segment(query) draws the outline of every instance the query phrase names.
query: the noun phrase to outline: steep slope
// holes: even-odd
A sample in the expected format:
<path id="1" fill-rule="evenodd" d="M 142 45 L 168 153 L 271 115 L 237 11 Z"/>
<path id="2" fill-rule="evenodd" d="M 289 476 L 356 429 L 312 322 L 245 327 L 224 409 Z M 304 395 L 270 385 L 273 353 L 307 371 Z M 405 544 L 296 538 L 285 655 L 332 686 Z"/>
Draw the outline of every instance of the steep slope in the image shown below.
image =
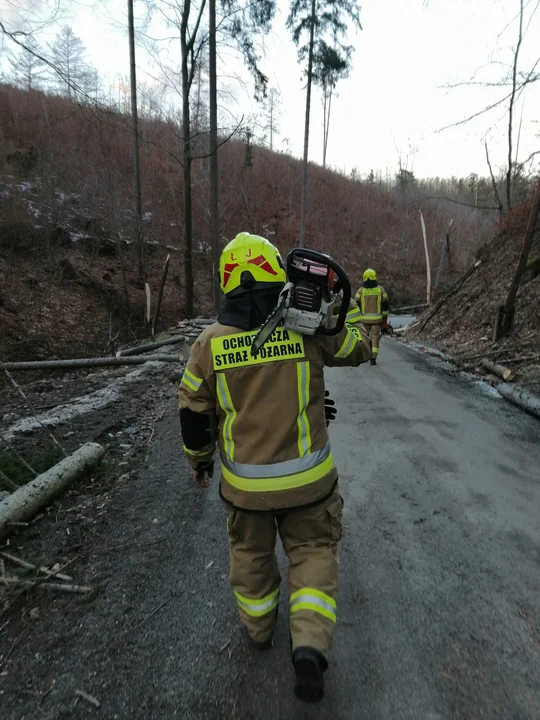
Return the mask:
<path id="1" fill-rule="evenodd" d="M 516 269 L 531 203 L 525 203 L 514 211 L 499 234 L 479 251 L 477 257 L 482 262 L 471 276 L 426 325 L 420 334 L 416 330 L 422 323 L 422 316 L 419 324 L 408 333 L 409 337 L 419 337 L 467 362 L 467 358 L 471 356 L 471 365 L 483 354 L 512 368 L 518 373 L 518 381 L 540 392 L 540 229 L 536 232 L 529 258 L 529 269 L 525 272 L 517 296 L 514 322 L 511 334 L 493 345 L 493 332 L 498 305 L 504 304 L 510 284 Z"/>

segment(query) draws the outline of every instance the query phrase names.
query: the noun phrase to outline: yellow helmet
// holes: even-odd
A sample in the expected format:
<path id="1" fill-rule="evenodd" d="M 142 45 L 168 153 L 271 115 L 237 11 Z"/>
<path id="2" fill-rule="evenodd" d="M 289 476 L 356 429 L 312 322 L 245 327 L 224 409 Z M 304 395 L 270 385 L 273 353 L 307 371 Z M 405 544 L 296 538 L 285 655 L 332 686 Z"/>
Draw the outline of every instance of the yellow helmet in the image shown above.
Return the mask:
<path id="1" fill-rule="evenodd" d="M 374 270 L 370 268 L 366 269 L 363 275 L 363 281 L 375 281 L 377 280 L 377 276 L 375 270 Z"/>
<path id="2" fill-rule="evenodd" d="M 242 232 L 226 245 L 221 255 L 220 262 L 220 285 L 223 292 L 227 295 L 241 287 L 252 289 L 259 283 L 286 283 L 286 273 L 278 249 L 267 240 L 260 236 Z M 246 278 L 244 273 L 251 274 L 251 288 L 247 286 L 241 281 Z"/>

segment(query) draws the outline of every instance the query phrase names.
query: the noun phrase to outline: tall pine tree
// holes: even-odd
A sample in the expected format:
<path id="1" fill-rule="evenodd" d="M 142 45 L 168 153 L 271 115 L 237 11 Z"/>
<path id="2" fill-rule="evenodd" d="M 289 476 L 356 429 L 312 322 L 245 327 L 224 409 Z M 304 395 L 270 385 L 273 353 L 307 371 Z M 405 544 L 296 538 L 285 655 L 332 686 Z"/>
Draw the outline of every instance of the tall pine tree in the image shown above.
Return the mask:
<path id="1" fill-rule="evenodd" d="M 43 86 L 47 76 L 47 65 L 40 59 L 41 51 L 35 40 L 30 36 L 26 42 L 28 49 L 21 47 L 18 54 L 9 60 L 10 68 L 8 77 L 16 86 L 28 91 L 39 89 Z"/>
<path id="2" fill-rule="evenodd" d="M 71 27 L 65 25 L 57 35 L 56 40 L 50 45 L 52 63 L 58 70 L 61 91 L 70 99 L 78 95 L 88 83 L 92 70 L 86 59 L 86 48 L 81 39 L 75 35 Z"/>
<path id="3" fill-rule="evenodd" d="M 325 75 L 324 68 L 320 63 L 331 56 L 323 50 L 325 46 L 334 50 L 333 63 L 338 56 L 349 67 L 353 49 L 342 42 L 347 35 L 348 23 L 360 30 L 360 9 L 355 0 L 292 0 L 286 24 L 298 49 L 298 56 L 301 63 L 307 61 L 306 75 L 307 79 L 303 161 L 302 172 L 299 245 L 304 246 L 306 225 L 307 187 L 307 174 L 312 84 Z"/>

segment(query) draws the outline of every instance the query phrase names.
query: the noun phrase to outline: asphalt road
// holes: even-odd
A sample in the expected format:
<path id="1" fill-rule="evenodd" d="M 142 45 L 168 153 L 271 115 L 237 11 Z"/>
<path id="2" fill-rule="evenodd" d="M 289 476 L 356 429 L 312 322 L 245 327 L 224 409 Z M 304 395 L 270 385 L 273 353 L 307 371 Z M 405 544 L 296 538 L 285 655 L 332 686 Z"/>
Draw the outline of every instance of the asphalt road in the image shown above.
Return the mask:
<path id="1" fill-rule="evenodd" d="M 51 619 L 58 639 L 42 649 L 42 660 L 56 681 L 36 713 L 11 697 L 7 718 L 103 717 L 108 719 L 301 720 L 446 720 L 490 718 L 537 720 L 540 716 L 540 424 L 475 383 L 443 372 L 433 361 L 394 341 L 384 340 L 378 367 L 328 371 L 328 386 L 338 405 L 338 418 L 330 429 L 345 505 L 341 560 L 342 582 L 337 637 L 326 678 L 327 694 L 320 706 L 306 706 L 295 700 L 284 606 L 273 650 L 260 654 L 246 644 L 227 579 L 228 555 L 224 514 L 215 487 L 203 492 L 190 486 L 188 471 L 179 451 L 177 418 L 172 408 L 158 428 L 149 467 L 136 484 L 119 490 L 108 505 L 108 546 L 132 537 L 133 552 L 105 554 L 97 546 L 92 567 L 94 575 L 106 583 L 103 594 L 67 630 L 71 605 Z M 71 711 L 74 690 L 81 689 L 100 699 L 100 710 L 82 702 Z M 45 686 L 45 672 L 32 667 L 37 683 Z"/>

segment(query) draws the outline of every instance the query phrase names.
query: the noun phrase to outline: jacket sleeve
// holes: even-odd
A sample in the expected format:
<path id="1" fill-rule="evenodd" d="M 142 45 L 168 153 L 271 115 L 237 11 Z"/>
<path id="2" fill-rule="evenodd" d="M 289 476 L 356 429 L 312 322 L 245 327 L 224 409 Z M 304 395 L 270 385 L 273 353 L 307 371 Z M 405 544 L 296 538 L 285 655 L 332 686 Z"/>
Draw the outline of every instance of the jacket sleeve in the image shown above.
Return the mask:
<path id="1" fill-rule="evenodd" d="M 362 287 L 360 287 L 357 291 L 355 295 L 354 300 L 356 304 L 360 311 L 361 311 L 361 303 L 362 291 Z"/>
<path id="2" fill-rule="evenodd" d="M 328 366 L 350 366 L 355 367 L 369 360 L 372 356 L 367 333 L 364 327 L 359 320 L 360 312 L 355 302 L 351 300 L 344 329 L 337 335 L 329 336 L 319 334 L 315 335 L 321 350 L 324 364 Z"/>
<path id="3" fill-rule="evenodd" d="M 180 420 L 184 451 L 190 464 L 195 469 L 212 461 L 215 450 L 217 434 L 215 379 L 212 368 L 209 342 L 205 342 L 199 337 L 193 346 L 178 390 Z"/>
<path id="4" fill-rule="evenodd" d="M 381 292 L 382 298 L 381 307 L 382 313 L 382 317 L 386 319 L 388 318 L 390 308 L 389 303 L 389 299 L 387 294 L 383 287 L 381 285 Z"/>

